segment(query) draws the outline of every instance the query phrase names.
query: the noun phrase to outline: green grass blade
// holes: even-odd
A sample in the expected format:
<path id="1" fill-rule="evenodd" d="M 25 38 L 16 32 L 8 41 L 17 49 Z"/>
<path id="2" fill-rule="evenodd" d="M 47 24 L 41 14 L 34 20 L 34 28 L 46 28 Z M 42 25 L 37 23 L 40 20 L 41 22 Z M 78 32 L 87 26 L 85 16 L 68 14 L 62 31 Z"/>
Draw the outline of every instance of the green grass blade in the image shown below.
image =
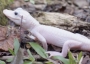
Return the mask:
<path id="1" fill-rule="evenodd" d="M 83 58 L 83 56 L 82 56 L 78 64 L 82 64 Z"/>
<path id="2" fill-rule="evenodd" d="M 24 61 L 24 64 L 34 64 L 30 61 Z"/>
<path id="3" fill-rule="evenodd" d="M 0 60 L 0 64 L 6 64 L 4 61 Z"/>
<path id="4" fill-rule="evenodd" d="M 78 56 L 78 60 L 79 62 L 82 56 L 82 52 L 80 52 Z"/>
<path id="5" fill-rule="evenodd" d="M 61 61 L 65 64 L 69 64 L 69 60 L 64 58 L 65 57 L 59 56 L 55 56 L 52 58 L 57 59 Z"/>
<path id="6" fill-rule="evenodd" d="M 30 59 L 33 63 L 35 60 L 35 59 L 31 53 L 29 49 L 27 51 L 30 57 Z"/>
<path id="7" fill-rule="evenodd" d="M 11 59 L 7 59 L 6 62 L 12 62 L 13 60 L 13 58 L 9 58 Z"/>
<path id="8" fill-rule="evenodd" d="M 19 49 L 20 45 L 20 44 L 17 38 L 15 38 L 14 41 L 14 51 L 15 55 L 16 55 Z"/>
<path id="9" fill-rule="evenodd" d="M 13 55 L 15 55 L 14 51 L 10 49 L 9 48 L 9 52 Z"/>
<path id="10" fill-rule="evenodd" d="M 75 59 L 70 51 L 68 53 L 69 59 L 69 63 L 72 64 L 76 64 L 76 63 Z"/>
<path id="11" fill-rule="evenodd" d="M 48 55 L 47 55 L 45 50 L 39 45 L 36 43 L 30 43 L 32 42 L 29 43 L 34 50 L 43 58 L 47 59 L 48 57 Z"/>

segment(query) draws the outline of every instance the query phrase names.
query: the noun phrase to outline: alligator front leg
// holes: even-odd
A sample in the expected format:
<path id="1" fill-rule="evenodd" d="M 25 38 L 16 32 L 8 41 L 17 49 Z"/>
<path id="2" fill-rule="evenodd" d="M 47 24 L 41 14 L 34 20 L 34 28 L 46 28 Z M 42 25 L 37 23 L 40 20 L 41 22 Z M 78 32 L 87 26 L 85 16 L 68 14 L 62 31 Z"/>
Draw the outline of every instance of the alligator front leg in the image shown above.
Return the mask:
<path id="1" fill-rule="evenodd" d="M 35 31 L 31 34 L 35 35 L 33 36 L 36 37 L 37 40 L 40 41 L 40 42 L 43 46 L 46 51 L 48 48 L 46 40 L 41 34 Z"/>
<path id="2" fill-rule="evenodd" d="M 72 40 L 69 40 L 65 42 L 63 46 L 62 51 L 61 53 L 53 51 L 49 51 L 45 52 L 50 54 L 49 58 L 50 57 L 59 55 L 63 57 L 66 57 L 68 52 L 71 48 L 80 48 L 82 46 L 82 42 L 80 42 Z"/>

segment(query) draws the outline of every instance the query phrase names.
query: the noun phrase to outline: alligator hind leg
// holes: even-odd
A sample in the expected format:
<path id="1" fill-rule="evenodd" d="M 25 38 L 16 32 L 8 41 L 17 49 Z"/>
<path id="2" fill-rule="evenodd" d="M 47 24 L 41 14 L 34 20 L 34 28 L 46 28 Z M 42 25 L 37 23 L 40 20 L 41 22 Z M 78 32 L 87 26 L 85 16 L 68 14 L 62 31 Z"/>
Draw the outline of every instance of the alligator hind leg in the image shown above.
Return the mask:
<path id="1" fill-rule="evenodd" d="M 65 42 L 62 48 L 62 52 L 61 53 L 53 51 L 49 51 L 45 52 L 50 54 L 49 58 L 50 57 L 59 55 L 65 57 L 66 57 L 69 50 L 73 48 L 80 48 L 82 46 L 82 42 L 80 42 L 73 40 L 69 40 Z"/>

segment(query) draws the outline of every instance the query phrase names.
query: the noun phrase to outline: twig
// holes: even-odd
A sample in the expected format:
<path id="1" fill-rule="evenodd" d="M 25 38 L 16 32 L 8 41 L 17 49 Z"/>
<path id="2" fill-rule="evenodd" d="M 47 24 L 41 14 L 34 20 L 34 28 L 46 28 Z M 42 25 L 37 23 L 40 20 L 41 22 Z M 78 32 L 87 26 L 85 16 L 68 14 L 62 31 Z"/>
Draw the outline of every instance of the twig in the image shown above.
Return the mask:
<path id="1" fill-rule="evenodd" d="M 21 34 L 22 24 L 23 16 L 21 16 L 21 20 L 20 31 L 20 43 L 21 41 Z"/>
<path id="2" fill-rule="evenodd" d="M 15 57 L 13 56 L 2 56 L 4 57 L 0 57 L 0 60 L 5 60 L 10 59 Z M 33 56 L 37 59 L 38 59 L 42 58 L 38 55 L 35 55 Z M 24 56 L 23 59 L 29 59 L 31 57 L 27 56 Z"/>

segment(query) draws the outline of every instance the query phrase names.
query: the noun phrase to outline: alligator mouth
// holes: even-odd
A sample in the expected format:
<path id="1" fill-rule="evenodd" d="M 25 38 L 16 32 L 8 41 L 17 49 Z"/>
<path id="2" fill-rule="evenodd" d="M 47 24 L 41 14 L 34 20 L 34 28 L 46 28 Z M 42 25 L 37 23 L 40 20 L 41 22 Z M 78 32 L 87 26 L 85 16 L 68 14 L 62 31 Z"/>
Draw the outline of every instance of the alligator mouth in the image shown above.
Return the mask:
<path id="1" fill-rule="evenodd" d="M 5 16 L 7 17 L 14 20 L 18 20 L 18 19 L 11 17 L 7 15 Z"/>

